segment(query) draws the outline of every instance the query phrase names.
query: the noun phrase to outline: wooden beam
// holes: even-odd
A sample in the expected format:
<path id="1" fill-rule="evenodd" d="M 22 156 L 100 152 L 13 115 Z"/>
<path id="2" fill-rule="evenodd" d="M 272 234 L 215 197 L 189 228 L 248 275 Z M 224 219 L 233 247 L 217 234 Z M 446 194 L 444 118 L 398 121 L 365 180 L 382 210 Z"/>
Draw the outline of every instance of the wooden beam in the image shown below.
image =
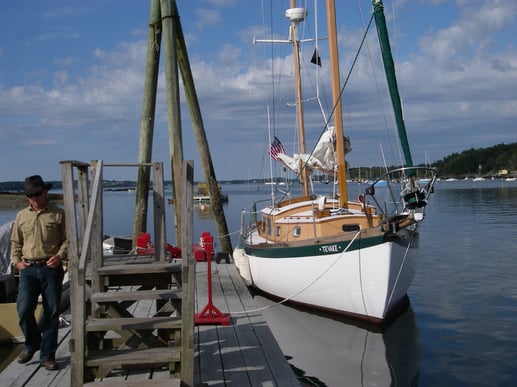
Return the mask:
<path id="1" fill-rule="evenodd" d="M 152 144 L 154 128 L 154 124 L 159 68 L 161 33 L 161 20 L 159 0 L 151 0 L 150 5 L 150 11 L 147 50 L 144 91 L 140 124 L 140 137 L 139 154 L 138 159 L 140 163 L 150 163 L 152 159 Z M 136 194 L 135 214 L 133 228 L 133 241 L 135 242 L 137 236 L 147 230 L 148 193 L 150 182 L 150 170 L 149 166 L 139 166 L 138 171 Z"/>

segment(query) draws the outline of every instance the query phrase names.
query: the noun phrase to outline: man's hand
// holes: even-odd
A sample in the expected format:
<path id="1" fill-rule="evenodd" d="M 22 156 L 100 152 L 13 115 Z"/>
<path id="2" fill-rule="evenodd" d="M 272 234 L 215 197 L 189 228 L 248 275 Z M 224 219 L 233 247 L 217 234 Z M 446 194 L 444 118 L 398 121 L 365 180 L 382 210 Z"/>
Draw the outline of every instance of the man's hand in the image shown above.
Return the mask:
<path id="1" fill-rule="evenodd" d="M 46 265 L 50 268 L 56 268 L 60 266 L 62 261 L 61 262 L 61 257 L 58 255 L 57 255 L 50 257 L 47 261 Z"/>
<path id="2" fill-rule="evenodd" d="M 30 266 L 30 263 L 26 262 L 22 260 L 15 264 L 15 268 L 16 268 L 18 272 L 20 272 L 26 268 L 26 267 Z"/>

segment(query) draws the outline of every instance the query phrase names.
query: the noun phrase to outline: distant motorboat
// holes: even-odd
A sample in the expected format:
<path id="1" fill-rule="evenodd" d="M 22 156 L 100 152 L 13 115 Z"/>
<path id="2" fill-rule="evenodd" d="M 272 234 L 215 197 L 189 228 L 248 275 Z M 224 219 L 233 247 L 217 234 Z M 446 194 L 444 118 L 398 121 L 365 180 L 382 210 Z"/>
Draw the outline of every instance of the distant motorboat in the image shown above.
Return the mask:
<path id="1" fill-rule="evenodd" d="M 197 184 L 193 197 L 194 205 L 211 205 L 211 197 L 209 192 L 207 183 L 202 182 Z M 224 194 L 220 192 L 219 194 L 220 199 L 224 203 L 228 203 L 228 195 Z M 222 190 L 221 185 L 218 185 L 219 192 Z"/>
<path id="2" fill-rule="evenodd" d="M 424 185 L 428 184 L 431 180 L 431 178 L 421 178 L 417 179 L 417 181 L 419 185 Z"/>

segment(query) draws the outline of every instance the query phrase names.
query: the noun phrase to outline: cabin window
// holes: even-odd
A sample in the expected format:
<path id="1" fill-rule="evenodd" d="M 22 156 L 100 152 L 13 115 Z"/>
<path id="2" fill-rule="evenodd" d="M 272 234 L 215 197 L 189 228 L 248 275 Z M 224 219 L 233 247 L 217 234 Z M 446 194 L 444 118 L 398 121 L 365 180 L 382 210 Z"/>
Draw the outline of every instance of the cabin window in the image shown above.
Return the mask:
<path id="1" fill-rule="evenodd" d="M 343 226 L 342 224 L 342 229 L 344 232 L 359 231 L 360 229 L 360 225 L 358 224 L 344 224 Z"/>
<path id="2" fill-rule="evenodd" d="M 299 226 L 295 226 L 293 230 L 293 236 L 296 237 L 300 237 L 301 235 L 301 227 Z"/>
<path id="3" fill-rule="evenodd" d="M 276 226 L 275 230 L 275 234 L 278 238 L 281 234 L 281 226 Z"/>

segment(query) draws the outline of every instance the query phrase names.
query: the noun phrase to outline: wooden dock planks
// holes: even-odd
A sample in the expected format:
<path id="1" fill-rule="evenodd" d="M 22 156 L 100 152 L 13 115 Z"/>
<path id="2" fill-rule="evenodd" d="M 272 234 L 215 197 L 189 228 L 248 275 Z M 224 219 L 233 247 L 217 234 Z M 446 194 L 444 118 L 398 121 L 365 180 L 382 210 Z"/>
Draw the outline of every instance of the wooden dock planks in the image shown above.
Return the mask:
<path id="1" fill-rule="evenodd" d="M 231 313 L 232 319 L 232 326 L 196 326 L 197 340 L 195 368 L 195 383 L 205 382 L 211 385 L 223 381 L 227 384 L 238 386 L 300 386 L 300 385 L 267 325 L 265 320 L 239 275 L 234 265 L 230 264 L 212 265 L 212 285 L 214 305 L 223 313 Z M 207 285 L 206 276 L 206 263 L 198 263 L 196 273 L 196 301 L 196 308 L 199 312 L 206 304 Z"/>
<path id="2" fill-rule="evenodd" d="M 267 324 L 233 264 L 212 264 L 213 303 L 222 313 L 232 313 L 232 326 L 210 325 L 195 326 L 195 350 L 194 367 L 195 385 L 225 386 L 276 386 L 287 387 L 300 385 L 278 345 Z M 39 366 L 38 353 L 28 365 L 21 365 L 14 361 L 0 374 L 0 386 L 39 386 L 68 387 L 70 383 L 70 356 L 68 346 L 70 327 L 62 327 L 60 331 L 60 344 L 56 357 L 58 362 L 62 368 L 58 371 L 47 371 Z M 166 372 L 150 370 L 132 369 L 127 371 L 121 371 L 118 375 L 87 384 L 89 386 L 134 386 L 153 381 L 153 385 L 171 385 Z M 207 302 L 207 264 L 203 262 L 196 262 L 196 312 L 201 311 Z M 142 311 L 153 312 L 149 302 L 141 301 L 134 307 Z"/>

